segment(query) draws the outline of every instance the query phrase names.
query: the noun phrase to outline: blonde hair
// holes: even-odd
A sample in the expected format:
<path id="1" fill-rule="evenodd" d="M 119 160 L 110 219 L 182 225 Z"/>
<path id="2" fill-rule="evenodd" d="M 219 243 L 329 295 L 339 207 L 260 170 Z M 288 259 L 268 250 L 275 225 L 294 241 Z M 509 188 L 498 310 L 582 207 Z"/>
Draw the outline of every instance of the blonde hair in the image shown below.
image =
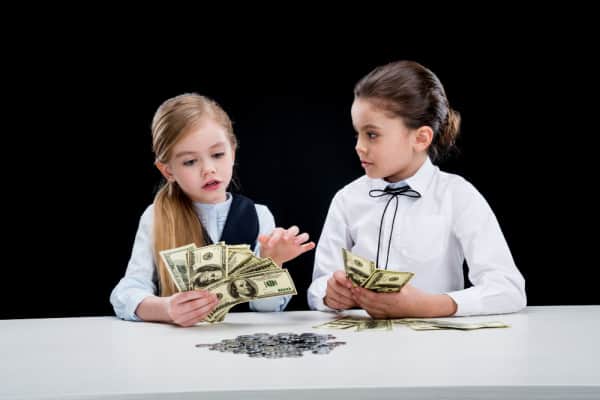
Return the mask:
<path id="1" fill-rule="evenodd" d="M 159 281 L 160 296 L 168 296 L 178 291 L 159 255 L 160 251 L 193 243 L 200 247 L 207 243 L 202 225 L 196 213 L 191 200 L 183 191 L 176 182 L 165 182 L 158 191 L 154 200 L 154 256 L 157 263 L 157 269 Z M 160 105 L 153 118 L 152 125 L 152 143 L 156 161 L 163 163 L 168 163 L 172 155 L 172 149 L 185 135 L 192 128 L 209 118 L 216 122 L 225 128 L 234 153 L 237 146 L 237 140 L 234 134 L 231 120 L 222 108 L 214 100 L 194 93 L 177 96 L 169 99 Z"/>

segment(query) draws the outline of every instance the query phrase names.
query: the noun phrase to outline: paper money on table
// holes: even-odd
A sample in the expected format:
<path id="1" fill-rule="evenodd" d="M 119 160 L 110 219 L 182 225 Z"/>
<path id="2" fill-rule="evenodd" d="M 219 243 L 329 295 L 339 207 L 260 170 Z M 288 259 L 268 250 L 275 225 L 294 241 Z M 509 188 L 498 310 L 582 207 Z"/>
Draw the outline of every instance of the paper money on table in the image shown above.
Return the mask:
<path id="1" fill-rule="evenodd" d="M 415 330 L 435 330 L 446 329 L 467 330 L 471 330 L 487 328 L 506 328 L 511 326 L 498 321 L 484 322 L 461 322 L 440 320 L 407 318 L 405 319 L 396 319 L 391 321 L 396 324 L 403 324 Z"/>
<path id="2" fill-rule="evenodd" d="M 313 328 L 338 329 L 353 331 L 388 331 L 392 330 L 392 324 L 391 320 L 379 319 L 373 319 L 366 317 L 343 317 L 314 326 Z"/>

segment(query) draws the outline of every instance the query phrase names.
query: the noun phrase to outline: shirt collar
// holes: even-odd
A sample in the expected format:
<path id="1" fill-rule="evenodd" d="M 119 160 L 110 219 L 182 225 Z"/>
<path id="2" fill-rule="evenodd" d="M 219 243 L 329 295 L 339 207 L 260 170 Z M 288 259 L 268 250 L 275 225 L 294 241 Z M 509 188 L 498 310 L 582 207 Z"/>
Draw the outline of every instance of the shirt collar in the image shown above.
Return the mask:
<path id="1" fill-rule="evenodd" d="M 231 193 L 227 192 L 226 195 L 226 200 L 223 202 L 214 204 L 212 203 L 208 203 L 194 202 L 193 204 L 197 214 L 202 215 L 207 215 L 215 212 L 217 216 L 226 215 L 229 211 L 232 201 L 232 197 Z"/>
<path id="2" fill-rule="evenodd" d="M 390 183 L 381 178 L 375 179 L 368 178 L 370 182 L 371 189 L 377 189 L 382 190 L 389 186 L 391 188 L 397 188 L 406 185 L 423 195 L 435 171 L 435 167 L 428 156 L 425 161 L 413 176 L 397 182 Z"/>

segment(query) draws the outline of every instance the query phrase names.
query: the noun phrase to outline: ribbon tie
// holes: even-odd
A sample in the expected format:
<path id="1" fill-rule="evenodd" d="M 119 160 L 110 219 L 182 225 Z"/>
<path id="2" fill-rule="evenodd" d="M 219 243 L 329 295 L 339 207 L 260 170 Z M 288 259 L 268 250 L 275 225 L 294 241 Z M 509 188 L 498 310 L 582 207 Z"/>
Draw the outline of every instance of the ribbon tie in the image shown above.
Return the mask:
<path id="1" fill-rule="evenodd" d="M 387 269 L 394 225 L 398 207 L 398 196 L 404 196 L 412 198 L 420 198 L 421 194 L 407 185 L 399 187 L 395 188 L 388 186 L 384 189 L 374 189 L 369 191 L 369 196 L 375 198 L 386 196 L 390 196 L 383 211 L 379 229 L 376 264 L 377 269 L 379 266 L 379 261 L 380 245 L 382 229 L 385 214 L 390 203 L 394 199 L 396 200 L 390 233 L 385 267 L 384 269 Z"/>

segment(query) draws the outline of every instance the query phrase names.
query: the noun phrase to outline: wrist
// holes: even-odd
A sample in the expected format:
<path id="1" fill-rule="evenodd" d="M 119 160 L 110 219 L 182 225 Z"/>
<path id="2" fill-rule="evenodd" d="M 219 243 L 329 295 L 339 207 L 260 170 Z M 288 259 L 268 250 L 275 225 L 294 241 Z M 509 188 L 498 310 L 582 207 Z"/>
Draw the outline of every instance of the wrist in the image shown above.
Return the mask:
<path id="1" fill-rule="evenodd" d="M 445 294 L 437 294 L 433 295 L 428 295 L 428 301 L 425 302 L 427 305 L 426 309 L 422 310 L 424 316 L 429 317 L 446 317 L 451 316 L 456 313 L 457 306 L 453 299 L 449 296 Z"/>

